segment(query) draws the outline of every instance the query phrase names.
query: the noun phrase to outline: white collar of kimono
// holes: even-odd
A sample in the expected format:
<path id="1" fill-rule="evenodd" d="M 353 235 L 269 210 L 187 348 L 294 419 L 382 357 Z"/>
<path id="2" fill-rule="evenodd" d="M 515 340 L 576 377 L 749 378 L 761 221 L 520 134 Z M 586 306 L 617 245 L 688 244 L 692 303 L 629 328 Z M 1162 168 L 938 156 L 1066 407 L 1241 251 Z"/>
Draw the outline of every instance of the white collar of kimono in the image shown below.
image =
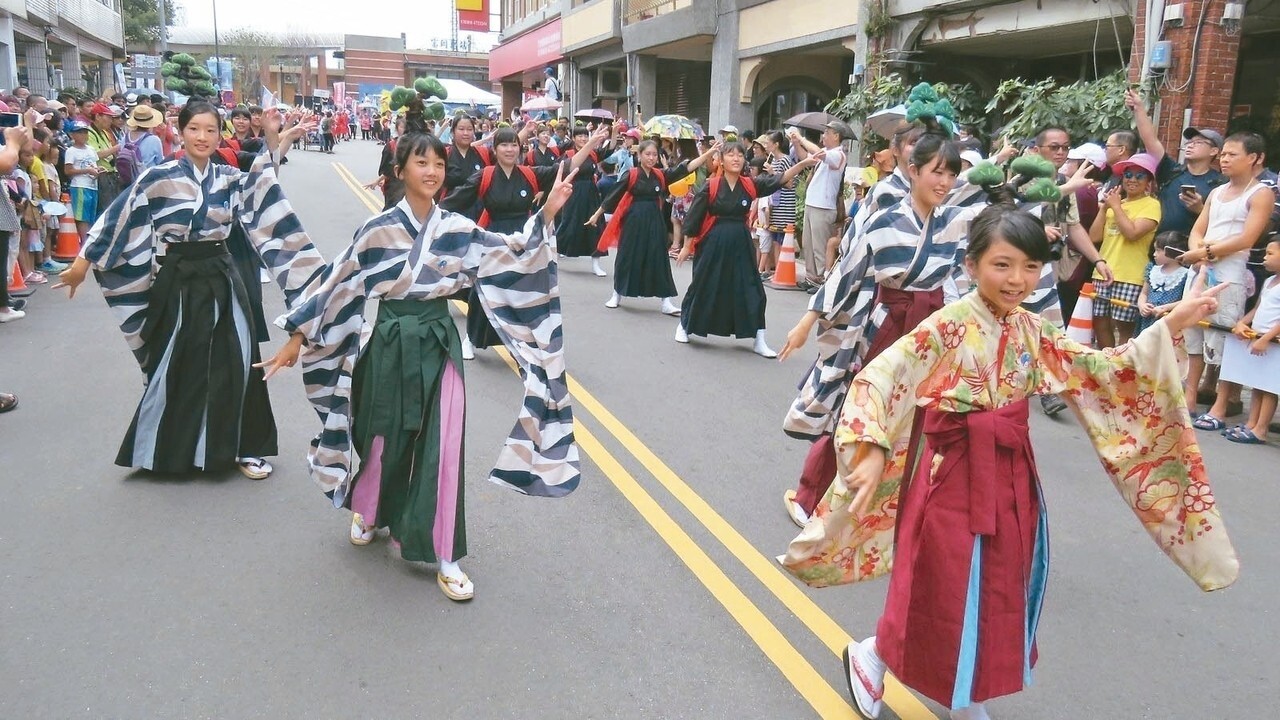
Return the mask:
<path id="1" fill-rule="evenodd" d="M 415 236 L 421 236 L 424 226 L 416 217 L 406 198 L 400 201 L 396 206 L 408 219 L 415 232 Z M 440 216 L 439 208 L 438 204 L 433 204 L 432 210 L 429 214 L 427 220 L 427 225 L 434 225 Z"/>
<path id="2" fill-rule="evenodd" d="M 200 167 L 188 157 L 188 162 L 190 163 L 195 179 L 201 182 L 209 175 L 209 167 L 213 160 L 207 160 L 203 168 Z"/>

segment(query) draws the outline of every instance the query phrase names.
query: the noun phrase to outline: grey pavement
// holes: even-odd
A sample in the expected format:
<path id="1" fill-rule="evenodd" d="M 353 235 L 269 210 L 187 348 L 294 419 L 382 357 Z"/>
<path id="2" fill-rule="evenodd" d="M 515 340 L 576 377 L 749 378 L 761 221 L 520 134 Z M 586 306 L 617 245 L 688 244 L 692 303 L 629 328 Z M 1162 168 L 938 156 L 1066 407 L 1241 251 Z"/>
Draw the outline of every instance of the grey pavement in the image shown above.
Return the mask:
<path id="1" fill-rule="evenodd" d="M 255 483 L 235 473 L 158 479 L 111 464 L 139 395 L 141 378 L 95 287 L 89 282 L 72 302 L 45 287 L 33 295 L 26 319 L 0 327 L 0 389 L 20 394 L 21 408 L 0 418 L 0 485 L 8 502 L 0 530 L 0 718 L 810 718 L 814 710 L 584 451 L 582 488 L 565 500 L 527 499 L 483 480 L 520 404 L 518 379 L 491 350 L 468 363 L 467 508 L 470 554 L 462 563 L 476 583 L 477 599 L 461 606 L 442 597 L 429 567 L 401 562 L 383 539 L 366 549 L 348 545 L 348 514 L 334 510 L 305 474 L 305 447 L 318 425 L 295 372 L 270 381 L 282 447 L 271 479 Z M 1236 587 L 1206 596 L 1167 561 L 1121 504 L 1074 419 L 1047 420 L 1036 412 L 1032 431 L 1050 511 L 1053 562 L 1034 687 L 989 705 L 994 717 L 1045 720 L 1079 718 L 1266 717 L 1274 703 L 1279 625 L 1273 605 L 1280 589 L 1280 555 L 1276 549 L 1280 449 L 1234 445 L 1215 435 L 1202 435 L 1211 478 L 1244 567 Z M 806 447 L 780 433 L 780 420 L 807 361 L 768 362 L 750 353 L 749 341 L 718 339 L 673 343 L 674 319 L 658 314 L 656 299 L 603 308 L 611 280 L 592 277 L 588 260 L 565 260 L 561 272 L 568 364 L 572 375 L 766 557 L 779 554 L 797 531 L 783 513 L 781 493 L 795 481 Z M 330 165 L 341 161 L 361 180 L 373 178 L 380 148 L 372 142 L 339 144 L 336 156 L 294 151 L 282 178 L 290 198 L 326 257 L 339 251 L 368 212 Z M 845 692 L 838 659 L 580 405 L 583 423 L 842 696 Z M 804 592 L 855 638 L 873 631 L 886 587 L 881 582 Z M 805 294 L 770 292 L 768 320 L 775 348 L 805 306 Z M 267 291 L 269 312 L 282 309 L 278 292 Z M 689 282 L 688 266 L 675 271 L 680 288 Z"/>

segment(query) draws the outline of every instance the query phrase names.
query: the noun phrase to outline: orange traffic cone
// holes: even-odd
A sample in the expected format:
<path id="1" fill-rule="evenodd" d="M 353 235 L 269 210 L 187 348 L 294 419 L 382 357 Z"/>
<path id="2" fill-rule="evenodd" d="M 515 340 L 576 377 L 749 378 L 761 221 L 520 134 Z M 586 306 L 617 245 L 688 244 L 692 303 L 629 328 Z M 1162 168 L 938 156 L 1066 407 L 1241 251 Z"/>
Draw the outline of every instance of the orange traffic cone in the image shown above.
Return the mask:
<path id="1" fill-rule="evenodd" d="M 51 254 L 54 259 L 61 262 L 73 261 L 79 254 L 81 249 L 80 236 L 74 219 L 69 212 L 61 217 L 56 240 Z"/>
<path id="2" fill-rule="evenodd" d="M 29 287 L 25 282 L 23 273 L 18 262 L 15 260 L 13 267 L 12 275 L 9 283 L 8 294 L 15 297 L 25 297 L 30 295 L 34 292 L 34 288 Z"/>
<path id="3" fill-rule="evenodd" d="M 1067 328 L 1066 335 L 1082 345 L 1091 346 L 1093 342 L 1092 308 L 1095 291 L 1093 283 L 1084 283 Z"/>
<path id="4" fill-rule="evenodd" d="M 796 247 L 794 233 L 794 226 L 788 225 L 785 231 L 784 240 L 780 250 L 778 262 L 772 280 L 765 284 L 774 289 L 785 290 L 798 290 L 796 268 Z"/>

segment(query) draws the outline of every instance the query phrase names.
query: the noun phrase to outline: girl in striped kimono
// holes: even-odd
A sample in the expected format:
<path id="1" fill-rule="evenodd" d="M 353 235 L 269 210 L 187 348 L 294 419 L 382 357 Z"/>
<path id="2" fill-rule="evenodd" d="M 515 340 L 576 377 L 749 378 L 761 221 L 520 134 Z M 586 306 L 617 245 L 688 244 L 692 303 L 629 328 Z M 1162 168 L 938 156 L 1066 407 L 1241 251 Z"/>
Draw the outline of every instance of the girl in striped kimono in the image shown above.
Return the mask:
<path id="1" fill-rule="evenodd" d="M 1048 524 L 1028 431 L 1028 397 L 1036 393 L 1064 393 L 1076 412 L 1116 489 L 1160 548 L 1206 592 L 1228 586 L 1238 577 L 1238 559 L 1225 531 L 1184 404 L 1178 360 L 1185 362 L 1181 333 L 1216 308 L 1215 290 L 1196 292 L 1150 330 L 1125 347 L 1097 352 L 1073 342 L 1055 325 L 1022 308 L 1050 255 L 1043 222 L 1026 212 L 1000 204 L 983 211 L 972 223 L 965 261 L 977 290 L 937 311 L 864 366 L 853 381 L 835 431 L 840 474 L 817 516 L 791 544 L 781 562 L 805 583 L 819 587 L 870 579 L 890 571 L 888 593 L 875 635 L 845 649 L 844 670 L 858 713 L 876 719 L 881 709 L 886 671 L 910 688 L 951 709 L 952 720 L 988 720 L 984 701 L 1019 691 L 1030 684 L 1048 569 Z"/>
<path id="2" fill-rule="evenodd" d="M 306 389 L 323 425 L 308 454 L 311 474 L 337 506 L 354 510 L 350 532 L 352 544 L 368 545 L 378 527 L 387 527 L 406 561 L 439 562 L 438 585 L 447 597 L 460 602 L 474 596 L 474 585 L 457 563 L 465 554 L 463 439 L 465 401 L 460 337 L 448 311 L 448 297 L 474 287 L 485 311 L 520 366 L 526 394 L 517 421 L 490 476 L 493 481 L 529 495 L 557 497 L 569 494 L 579 482 L 578 457 L 565 378 L 553 222 L 571 191 L 572 172 L 553 183 L 543 208 L 511 236 L 487 232 L 465 217 L 436 207 L 434 199 L 445 178 L 446 150 L 436 136 L 412 130 L 398 140 L 395 170 L 406 187 L 404 201 L 364 223 L 345 252 L 335 258 L 277 324 L 291 333 L 290 341 L 266 365 L 269 374 L 295 363 L 301 349 Z M 379 300 L 376 316 L 366 320 L 368 300 Z M 353 451 L 362 462 L 353 476 Z"/>
<path id="3" fill-rule="evenodd" d="M 279 187 L 269 153 L 258 154 L 247 171 L 211 161 L 221 139 L 219 115 L 210 103 L 193 101 L 178 116 L 186 155 L 145 170 L 92 226 L 81 255 L 60 277 L 72 297 L 91 267 L 146 377 L 144 393 L 116 459 L 118 465 L 168 473 L 207 470 L 238 463 L 245 474 L 258 480 L 267 475 L 257 460 L 275 451 L 275 431 L 264 384 L 251 381 L 258 340 L 254 323 L 255 305 L 246 283 L 257 283 L 256 270 L 244 277 L 227 247 L 238 223 L 257 257 L 280 285 L 288 302 L 325 266 Z"/>
<path id="4" fill-rule="evenodd" d="M 944 300 L 958 298 L 956 280 L 963 279 L 963 257 L 969 222 L 986 204 L 974 201 L 982 194 L 982 186 L 967 183 L 963 192 L 953 192 L 960 167 L 959 146 L 938 131 L 923 133 L 913 146 L 907 169 L 912 189 L 898 204 L 873 216 L 835 270 L 810 301 L 810 309 L 790 332 L 780 355 L 783 359 L 804 345 L 815 324 L 819 326 L 817 360 L 801 384 L 800 393 L 787 415 L 783 430 L 791 436 L 814 441 L 807 456 L 797 490 L 788 490 L 784 496 L 789 517 L 803 527 L 834 478 L 836 467 L 831 435 L 839 406 L 853 373 L 943 304 Z M 942 204 L 949 198 L 964 200 L 956 204 Z"/>

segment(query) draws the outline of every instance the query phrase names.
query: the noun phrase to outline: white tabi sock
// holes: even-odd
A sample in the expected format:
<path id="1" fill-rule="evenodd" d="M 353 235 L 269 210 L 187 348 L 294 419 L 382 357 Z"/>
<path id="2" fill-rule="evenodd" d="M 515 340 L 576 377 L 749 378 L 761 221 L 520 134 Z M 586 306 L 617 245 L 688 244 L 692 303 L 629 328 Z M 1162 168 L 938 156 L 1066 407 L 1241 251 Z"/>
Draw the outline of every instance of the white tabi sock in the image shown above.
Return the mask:
<path id="1" fill-rule="evenodd" d="M 987 712 L 983 703 L 974 703 L 964 708 L 956 709 L 952 709 L 949 714 L 951 720 L 991 720 Z"/>

